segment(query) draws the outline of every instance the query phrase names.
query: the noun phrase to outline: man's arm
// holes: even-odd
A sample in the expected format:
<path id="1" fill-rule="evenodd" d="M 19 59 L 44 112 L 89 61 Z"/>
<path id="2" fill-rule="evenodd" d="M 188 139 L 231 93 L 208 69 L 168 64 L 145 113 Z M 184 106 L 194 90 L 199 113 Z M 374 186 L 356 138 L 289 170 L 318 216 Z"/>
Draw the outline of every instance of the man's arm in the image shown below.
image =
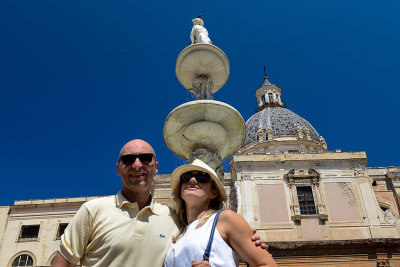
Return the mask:
<path id="1" fill-rule="evenodd" d="M 75 267 L 76 265 L 69 262 L 58 252 L 57 253 L 52 262 L 52 267 Z"/>
<path id="2" fill-rule="evenodd" d="M 74 216 L 61 237 L 61 241 L 59 250 L 55 258 L 53 267 L 68 267 L 75 266 L 81 261 L 84 256 L 87 249 L 87 245 L 90 238 L 91 227 L 92 223 L 90 214 L 85 204 L 83 204 L 78 211 Z"/>

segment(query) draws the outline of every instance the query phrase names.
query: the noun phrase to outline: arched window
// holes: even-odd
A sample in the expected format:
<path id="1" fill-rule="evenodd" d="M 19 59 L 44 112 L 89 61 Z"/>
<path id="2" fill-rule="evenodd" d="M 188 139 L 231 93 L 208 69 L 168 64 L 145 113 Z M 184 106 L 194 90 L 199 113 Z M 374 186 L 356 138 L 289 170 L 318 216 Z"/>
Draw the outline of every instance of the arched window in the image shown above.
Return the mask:
<path id="1" fill-rule="evenodd" d="M 268 97 L 269 103 L 274 103 L 273 98 L 273 94 L 272 93 L 268 93 Z"/>
<path id="2" fill-rule="evenodd" d="M 11 266 L 13 267 L 22 266 L 33 266 L 33 259 L 30 255 L 26 254 L 22 254 L 15 258 Z"/>
<path id="3" fill-rule="evenodd" d="M 261 98 L 261 102 L 264 106 L 265 102 L 265 95 L 262 95 Z"/>

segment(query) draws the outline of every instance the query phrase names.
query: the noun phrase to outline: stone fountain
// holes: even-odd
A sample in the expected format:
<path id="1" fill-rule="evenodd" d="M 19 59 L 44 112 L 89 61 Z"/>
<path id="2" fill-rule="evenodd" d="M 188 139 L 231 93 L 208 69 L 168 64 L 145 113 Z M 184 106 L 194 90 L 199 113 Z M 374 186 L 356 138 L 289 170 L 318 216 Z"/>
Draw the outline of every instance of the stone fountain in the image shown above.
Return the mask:
<path id="1" fill-rule="evenodd" d="M 223 102 L 213 100 L 213 93 L 217 92 L 227 81 L 230 71 L 229 61 L 224 52 L 216 46 L 212 44 L 207 31 L 204 27 L 204 23 L 200 16 L 192 20 L 193 26 L 190 38 L 193 43 L 181 51 L 177 59 L 175 69 L 178 80 L 185 88 L 196 95 L 196 100 L 182 104 L 171 111 L 165 122 L 163 132 L 164 140 L 171 151 L 178 156 L 192 162 L 196 159 L 200 159 L 215 169 L 220 179 L 223 178 L 222 160 L 236 153 L 244 143 L 246 130 L 243 118 L 235 108 Z"/>

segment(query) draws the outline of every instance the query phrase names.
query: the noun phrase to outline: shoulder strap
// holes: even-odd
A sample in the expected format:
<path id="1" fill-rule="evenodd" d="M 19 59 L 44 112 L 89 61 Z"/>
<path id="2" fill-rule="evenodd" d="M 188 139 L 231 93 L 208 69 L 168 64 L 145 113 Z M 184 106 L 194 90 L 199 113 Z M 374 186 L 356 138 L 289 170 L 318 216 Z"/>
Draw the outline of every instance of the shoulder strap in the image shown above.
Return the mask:
<path id="1" fill-rule="evenodd" d="M 207 247 L 203 256 L 203 260 L 208 261 L 209 261 L 209 259 L 211 248 L 212 243 L 214 234 L 217 221 L 220 214 L 224 209 L 222 209 L 217 212 L 215 217 L 213 223 L 211 231 L 210 236 Z"/>

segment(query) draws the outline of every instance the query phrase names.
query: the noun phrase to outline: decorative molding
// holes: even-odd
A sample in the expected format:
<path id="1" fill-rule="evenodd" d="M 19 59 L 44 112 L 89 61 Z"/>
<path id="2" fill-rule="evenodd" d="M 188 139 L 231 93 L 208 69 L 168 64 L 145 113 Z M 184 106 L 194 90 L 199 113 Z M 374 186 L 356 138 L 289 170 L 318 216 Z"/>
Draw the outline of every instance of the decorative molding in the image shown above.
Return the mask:
<path id="1" fill-rule="evenodd" d="M 391 224 L 396 224 L 398 221 L 398 219 L 393 212 L 389 209 L 388 208 L 385 212 L 385 216 L 384 219 L 386 223 Z"/>
<path id="2" fill-rule="evenodd" d="M 260 129 L 257 130 L 258 141 L 260 142 L 264 142 L 265 140 L 265 134 L 264 130 L 260 128 Z"/>
<path id="3" fill-rule="evenodd" d="M 241 173 L 241 180 L 254 180 L 254 179 L 251 175 L 250 173 Z"/>
<path id="4" fill-rule="evenodd" d="M 303 128 L 299 125 L 297 123 L 296 127 L 297 133 L 297 138 L 300 139 L 304 139 L 304 135 Z"/>
<path id="5" fill-rule="evenodd" d="M 284 176 L 288 179 L 288 183 L 290 187 L 291 186 L 295 183 L 300 184 L 314 184 L 318 186 L 319 186 L 319 184 L 320 174 L 313 169 L 297 169 L 299 170 L 292 169 Z"/>
<path id="6" fill-rule="evenodd" d="M 360 176 L 361 177 L 365 176 L 365 170 L 354 170 L 354 175 L 356 176 Z"/>
<path id="7" fill-rule="evenodd" d="M 301 219 L 301 215 L 300 211 L 299 204 L 294 204 L 290 205 L 290 207 L 292 212 L 291 219 L 294 221 L 300 221 Z"/>
<path id="8" fill-rule="evenodd" d="M 194 78 L 192 85 L 193 90 L 196 92 L 196 100 L 200 100 L 205 99 L 209 100 L 213 99 L 212 92 L 214 88 L 214 84 L 212 80 L 207 76 L 203 75 L 197 76 L 199 77 Z"/>
<path id="9" fill-rule="evenodd" d="M 312 140 L 311 135 L 310 129 L 306 126 L 305 127 L 304 125 L 303 130 L 305 133 L 306 139 L 308 140 Z"/>
<path id="10" fill-rule="evenodd" d="M 324 149 L 327 149 L 327 144 L 325 139 L 321 136 L 320 137 L 320 141 Z"/>
<path id="11" fill-rule="evenodd" d="M 325 210 L 325 205 L 321 204 L 318 204 L 317 206 L 318 214 L 319 218 L 324 221 L 328 219 L 328 216 Z"/>
<path id="12" fill-rule="evenodd" d="M 269 126 L 266 128 L 267 140 L 271 141 L 273 138 L 273 131 L 272 127 Z"/>

